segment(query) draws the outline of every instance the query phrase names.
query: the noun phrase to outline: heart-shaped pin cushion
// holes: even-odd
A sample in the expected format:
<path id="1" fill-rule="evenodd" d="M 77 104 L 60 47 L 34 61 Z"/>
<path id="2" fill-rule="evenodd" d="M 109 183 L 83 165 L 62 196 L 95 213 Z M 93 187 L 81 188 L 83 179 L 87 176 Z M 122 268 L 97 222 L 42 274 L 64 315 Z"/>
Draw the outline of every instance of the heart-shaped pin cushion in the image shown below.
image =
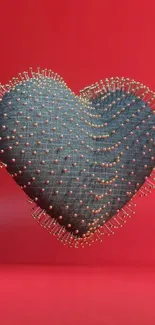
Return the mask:
<path id="1" fill-rule="evenodd" d="M 3 164 L 7 164 L 7 169 L 31 200 L 33 208 L 33 216 L 47 229 L 65 243 L 77 247 L 85 243 L 89 244 L 96 239 L 100 239 L 100 233 L 113 233 L 113 229 L 121 225 L 132 212 L 132 199 L 137 191 L 141 194 L 147 194 L 154 185 L 153 180 L 153 170 L 155 163 L 155 115 L 153 109 L 155 102 L 155 94 L 142 84 L 125 78 L 111 78 L 84 89 L 80 96 L 76 96 L 58 75 L 45 70 L 34 72 L 21 74 L 7 85 L 1 86 L 0 117 L 0 158 Z"/>

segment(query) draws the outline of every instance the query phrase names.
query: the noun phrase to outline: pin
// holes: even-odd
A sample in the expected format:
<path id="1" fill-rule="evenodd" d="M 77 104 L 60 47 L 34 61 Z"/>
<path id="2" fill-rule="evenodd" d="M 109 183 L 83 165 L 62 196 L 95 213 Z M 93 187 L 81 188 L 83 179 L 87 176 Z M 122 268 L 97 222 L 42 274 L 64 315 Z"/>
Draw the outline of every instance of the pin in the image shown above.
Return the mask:
<path id="1" fill-rule="evenodd" d="M 108 224 L 104 224 L 104 227 L 106 231 L 107 235 L 114 234 L 114 232 L 106 225 Z"/>
<path id="2" fill-rule="evenodd" d="M 34 218 L 38 218 L 37 219 L 41 217 L 41 216 L 45 214 L 45 210 L 43 210 L 39 207 L 38 206 L 34 212 L 33 210 L 33 214 L 32 214 Z"/>

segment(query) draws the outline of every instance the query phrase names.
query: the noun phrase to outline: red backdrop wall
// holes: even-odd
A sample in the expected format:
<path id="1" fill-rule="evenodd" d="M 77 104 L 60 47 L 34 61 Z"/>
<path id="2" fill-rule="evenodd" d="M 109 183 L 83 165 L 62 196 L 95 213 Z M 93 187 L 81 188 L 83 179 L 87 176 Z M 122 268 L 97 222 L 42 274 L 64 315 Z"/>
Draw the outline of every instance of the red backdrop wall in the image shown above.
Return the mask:
<path id="1" fill-rule="evenodd" d="M 14 76 L 30 67 L 50 68 L 61 75 L 72 89 L 77 92 L 82 88 L 105 77 L 118 76 L 130 77 L 142 82 L 155 90 L 155 46 L 154 42 L 155 34 L 155 1 L 135 1 L 113 0 L 109 1 L 99 0 L 56 0 L 30 0 L 25 1 L 17 0 L 1 0 L 0 5 L 0 81 L 4 83 Z M 33 220 L 30 215 L 30 205 L 27 201 L 26 197 L 10 177 L 5 170 L 0 170 L 0 263 L 39 263 L 59 265 L 83 265 L 87 266 L 124 265 L 155 265 L 155 189 L 149 197 L 137 200 L 136 214 L 123 228 L 118 230 L 115 235 L 105 238 L 101 244 L 97 243 L 90 248 L 77 250 L 64 247 L 52 237 Z M 118 323 L 111 322 L 110 318 L 104 319 L 105 324 L 123 324 L 117 317 Z M 100 324 L 100 317 L 97 322 L 91 323 L 91 318 L 89 324 Z M 145 325 L 141 319 L 140 323 L 134 322 L 129 323 Z M 62 323 L 55 320 L 55 324 Z M 124 319 L 126 325 L 128 320 Z M 123 292 L 121 298 L 123 302 Z M 12 323 L 8 321 L 7 325 Z"/>
<path id="2" fill-rule="evenodd" d="M 70 87 L 76 92 L 85 86 L 106 77 L 115 76 L 124 76 L 133 78 L 146 84 L 155 90 L 155 48 L 154 44 L 155 24 L 155 6 L 153 1 L 144 2 L 136 1 L 73 1 L 69 0 L 65 1 L 5 1 L 1 0 L 1 17 L 0 21 L 1 35 L 0 66 L 0 79 L 3 84 L 12 77 L 32 66 L 34 68 L 38 66 L 50 68 L 64 77 Z M 102 244 L 97 244 L 82 251 L 64 248 L 56 239 L 51 237 L 30 218 L 30 206 L 27 202 L 25 196 L 5 172 L 1 170 L 0 203 L 0 244 L 3 248 L 0 253 L 0 262 L 27 262 L 83 264 L 103 264 L 107 262 L 112 263 L 131 263 L 135 262 L 148 263 L 155 263 L 154 249 L 155 245 L 155 210 L 154 206 L 155 190 L 150 197 L 139 200 L 135 215 L 124 228 L 117 231 L 114 237 L 105 238 Z"/>

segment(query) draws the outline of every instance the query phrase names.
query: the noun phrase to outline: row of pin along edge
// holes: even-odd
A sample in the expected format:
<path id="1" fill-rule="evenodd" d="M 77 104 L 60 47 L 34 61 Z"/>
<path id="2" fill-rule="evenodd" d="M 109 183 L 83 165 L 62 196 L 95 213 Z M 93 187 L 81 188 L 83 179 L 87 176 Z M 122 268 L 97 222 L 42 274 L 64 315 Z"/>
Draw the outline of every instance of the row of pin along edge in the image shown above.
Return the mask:
<path id="1" fill-rule="evenodd" d="M 123 228 L 122 227 L 127 221 L 129 219 L 134 215 L 135 215 L 135 211 L 137 194 L 141 197 L 148 194 L 149 193 L 151 193 L 151 191 L 146 190 L 146 194 L 141 191 L 140 192 L 141 188 L 138 191 L 130 200 L 124 207 L 117 211 L 116 215 L 107 221 L 94 232 L 91 236 L 91 244 L 95 242 L 95 241 L 99 241 L 102 242 L 102 239 L 101 239 L 103 235 L 108 235 L 106 236 L 114 235 L 116 230 L 119 228 Z M 150 180 L 151 179 L 152 181 L 152 178 L 148 177 L 146 181 L 146 183 L 149 181 L 149 187 L 151 184 L 151 188 L 155 188 L 155 181 L 154 184 Z M 145 187 L 146 189 L 146 185 L 145 183 Z"/>
<path id="2" fill-rule="evenodd" d="M 65 245 L 76 248 L 80 247 L 84 248 L 86 245 L 91 246 L 91 244 L 97 241 L 102 242 L 102 236 L 105 235 L 109 236 L 114 234 L 116 229 L 122 227 L 131 216 L 135 214 L 135 209 L 136 205 L 135 200 L 137 196 L 142 197 L 147 195 L 151 193 L 151 190 L 155 188 L 155 167 L 150 176 L 146 178 L 146 181 L 125 206 L 118 211 L 116 215 L 106 222 L 95 231 L 91 233 L 89 237 L 86 236 L 82 238 L 78 238 L 74 235 L 66 230 L 64 226 L 62 226 L 53 218 L 46 213 L 46 211 L 37 206 L 35 202 L 29 201 L 34 204 L 32 215 L 35 220 L 36 218 L 40 225 L 47 229 L 49 233 L 54 235 Z"/>
<path id="3" fill-rule="evenodd" d="M 57 239 L 59 239 L 65 246 L 66 244 L 70 247 L 83 247 L 86 245 L 90 245 L 96 241 L 102 241 L 101 236 L 104 235 L 109 235 L 114 234 L 114 230 L 118 228 L 123 226 L 124 223 L 126 223 L 127 219 L 131 217 L 135 212 L 132 208 L 136 206 L 136 203 L 132 203 L 134 198 L 146 196 L 151 193 L 155 186 L 155 167 L 150 176 L 146 178 L 145 182 L 138 190 L 126 205 L 119 211 L 118 211 L 116 215 L 106 222 L 95 231 L 88 236 L 90 237 L 78 238 L 70 232 L 67 231 L 64 226 L 62 226 L 53 218 L 46 213 L 46 211 L 37 206 L 35 201 L 29 200 L 30 203 L 34 203 L 34 207 L 31 209 L 33 210 L 32 214 L 33 218 L 37 220 L 39 224 L 48 230 L 50 234 L 56 235 Z M 6 165 L 1 162 L 1 167 L 6 167 Z"/>
<path id="4" fill-rule="evenodd" d="M 45 211 L 41 209 L 35 204 L 34 210 L 32 214 L 35 219 L 39 222 L 39 224 L 48 230 L 50 234 L 56 235 L 58 240 L 59 240 L 65 245 L 76 248 L 81 247 L 85 247 L 86 245 L 91 246 L 91 244 L 97 241 L 102 242 L 102 236 L 105 235 L 109 236 L 114 234 L 116 229 L 122 227 L 127 221 L 130 218 L 135 214 L 135 209 L 136 205 L 135 200 L 139 197 L 148 196 L 146 195 L 150 194 L 155 187 L 155 167 L 150 176 L 146 178 L 145 182 L 138 190 L 135 194 L 126 205 L 117 212 L 117 214 L 107 221 L 95 231 L 91 233 L 89 237 L 85 236 L 82 238 L 78 238 L 74 235 L 66 230 L 65 227 L 61 226 L 55 219 L 50 217 Z"/>
<path id="5" fill-rule="evenodd" d="M 67 231 L 64 226 L 62 226 L 53 218 L 47 214 L 45 210 L 42 209 L 38 206 L 36 204 L 33 200 L 27 200 L 32 204 L 33 202 L 32 213 L 32 217 L 43 227 L 52 235 L 56 236 L 57 239 L 65 245 L 69 247 L 79 248 L 79 247 L 83 248 L 87 245 L 91 246 L 92 243 L 97 240 L 101 241 L 99 234 L 100 233 L 93 233 L 88 237 L 85 236 L 80 238 L 76 237 L 75 235 L 70 232 Z"/>
<path id="6" fill-rule="evenodd" d="M 27 80 L 31 79 L 29 78 L 41 79 L 39 78 L 44 79 L 46 79 L 47 78 L 55 80 L 63 83 L 64 81 L 62 77 L 57 73 L 54 72 L 50 69 L 40 69 L 40 67 L 37 67 L 36 71 L 34 71 L 32 67 L 30 67 L 28 72 L 25 72 L 24 70 L 23 74 L 19 74 L 21 75 Z"/>
<path id="7" fill-rule="evenodd" d="M 80 91 L 80 95 L 81 99 L 88 100 L 91 98 L 95 98 L 97 95 L 106 94 L 110 92 L 114 92 L 116 90 L 121 90 L 127 93 L 131 93 L 136 96 L 140 99 L 144 101 L 154 110 L 155 106 L 155 92 L 151 91 L 149 87 L 147 87 L 143 84 L 132 79 L 121 77 L 123 78 L 115 77 L 116 78 L 111 77 L 110 79 L 106 78 L 105 80 L 101 80 L 87 87 Z M 18 85 L 22 83 L 27 80 L 34 79 L 41 79 L 50 78 L 64 84 L 64 86 L 67 86 L 62 77 L 57 74 L 50 69 L 44 69 L 42 70 L 38 67 L 36 71 L 29 67 L 29 71 L 24 71 L 23 73 L 19 73 L 17 77 L 13 77 L 8 83 L 4 85 L 0 84 L 0 98 L 1 100 L 5 93 L 13 89 Z"/>
<path id="8" fill-rule="evenodd" d="M 60 240 L 64 245 L 66 245 L 69 247 L 73 247 L 77 248 L 81 247 L 83 248 L 88 245 L 89 247 L 93 243 L 97 241 L 102 242 L 101 236 L 104 235 L 108 235 L 114 234 L 114 230 L 120 227 L 125 223 L 127 218 L 130 218 L 131 214 L 134 213 L 131 209 L 131 203 L 120 211 L 119 212 L 116 216 L 112 218 L 108 221 L 102 226 L 100 226 L 97 230 L 93 232 L 88 236 L 87 235 L 80 238 L 78 238 L 74 235 L 66 230 L 64 226 L 62 226 L 53 218 L 46 213 L 46 211 L 37 206 L 35 202 L 31 200 L 29 200 L 30 203 L 34 203 L 34 205 L 32 209 L 32 217 L 43 227 L 52 235 L 55 235 L 59 241 Z"/>
<path id="9" fill-rule="evenodd" d="M 39 67 L 35 70 L 31 69 L 33 68 L 31 66 L 28 71 L 24 71 L 23 73 L 18 73 L 18 77 L 14 77 L 8 81 L 9 82 L 4 85 L 3 86 L 0 82 L 0 102 L 5 94 L 5 93 L 9 92 L 14 89 L 15 89 L 16 86 L 20 85 L 26 81 L 34 79 L 44 79 L 49 78 L 47 79 L 52 79 L 63 84 L 65 87 L 66 85 L 66 84 L 62 77 L 58 74 L 54 72 L 50 69 L 40 69 L 40 67 Z"/>
<path id="10" fill-rule="evenodd" d="M 130 200 L 124 207 L 117 211 L 117 214 L 107 221 L 95 231 L 90 234 L 90 237 L 85 237 L 83 240 L 83 244 L 85 247 L 85 244 L 89 244 L 89 246 L 96 241 L 98 241 L 102 242 L 101 236 L 106 235 L 113 235 L 115 232 L 115 230 L 123 226 L 127 221 L 130 218 L 135 214 L 136 201 L 137 197 L 142 197 L 152 193 L 152 189 L 154 189 L 155 187 L 155 167 L 150 175 L 150 176 L 145 178 L 145 181 L 143 185 L 137 190 L 135 190 L 135 193 Z"/>
<path id="11" fill-rule="evenodd" d="M 107 77 L 105 80 L 101 80 L 87 87 L 80 91 L 80 96 L 85 99 L 88 100 L 95 98 L 99 95 L 105 95 L 109 93 L 113 92 L 117 90 L 121 90 L 129 94 L 131 93 L 148 104 L 151 108 L 154 108 L 155 104 L 155 92 L 154 92 L 148 87 L 143 84 L 132 79 L 122 77 L 122 78 L 117 77 L 113 78 L 113 77 L 109 79 Z"/>
<path id="12" fill-rule="evenodd" d="M 41 209 L 33 200 L 27 200 L 32 204 L 33 202 L 32 213 L 32 217 L 43 227 L 48 231 L 50 235 L 52 235 L 56 236 L 57 240 L 59 240 L 63 245 L 67 245 L 69 247 L 73 247 L 78 248 L 80 241 L 77 237 L 70 232 L 67 231 L 65 227 L 59 224 L 56 219 L 47 214 L 45 210 Z"/>
<path id="13" fill-rule="evenodd" d="M 117 214 L 104 224 L 102 230 L 104 234 L 105 232 L 109 235 L 114 233 L 115 232 L 111 229 L 115 229 L 119 227 L 122 227 L 125 222 L 126 224 L 127 219 L 130 218 L 131 218 L 131 216 L 135 214 L 136 200 L 138 197 L 143 198 L 141 197 L 145 197 L 152 193 L 152 190 L 155 189 L 155 167 L 152 171 L 152 172 L 148 178 L 147 176 L 143 185 L 142 185 L 130 200 L 121 210 L 117 212 Z M 116 225 L 115 223 L 116 221 Z M 107 228 L 108 226 L 108 230 Z"/>

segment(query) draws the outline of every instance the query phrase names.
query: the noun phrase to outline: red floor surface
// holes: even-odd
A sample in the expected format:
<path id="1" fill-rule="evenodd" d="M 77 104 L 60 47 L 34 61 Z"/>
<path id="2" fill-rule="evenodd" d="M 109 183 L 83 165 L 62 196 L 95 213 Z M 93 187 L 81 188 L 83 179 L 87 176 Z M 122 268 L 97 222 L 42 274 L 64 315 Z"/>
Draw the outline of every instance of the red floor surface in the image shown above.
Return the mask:
<path id="1" fill-rule="evenodd" d="M 61 268 L 46 266 L 9 266 L 2 266 L 0 270 L 0 317 L 3 325 L 34 324 L 41 325 L 45 324 L 64 325 L 72 324 L 107 325 L 155 325 L 155 270 L 150 269 L 126 268 L 91 268 L 59 267 Z"/>

